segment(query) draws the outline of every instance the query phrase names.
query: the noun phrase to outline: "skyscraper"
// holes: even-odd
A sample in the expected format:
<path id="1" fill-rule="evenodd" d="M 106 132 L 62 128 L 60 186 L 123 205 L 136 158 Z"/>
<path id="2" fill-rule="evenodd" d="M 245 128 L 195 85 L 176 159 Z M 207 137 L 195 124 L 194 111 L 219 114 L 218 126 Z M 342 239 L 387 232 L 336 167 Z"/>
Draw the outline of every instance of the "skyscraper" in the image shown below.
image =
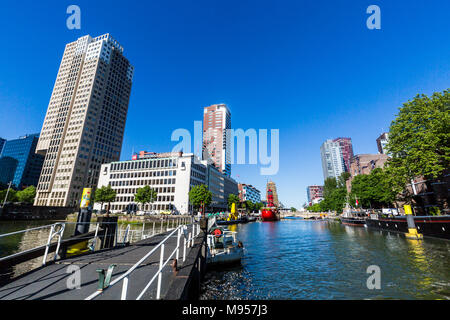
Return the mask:
<path id="1" fill-rule="evenodd" d="M 43 156 L 35 153 L 37 143 L 38 143 L 39 134 L 31 134 L 20 137 L 17 139 L 6 141 L 3 148 L 0 159 L 0 182 L 7 184 L 11 182 L 14 187 L 21 189 L 28 186 L 36 186 L 38 182 L 44 158 Z"/>
<path id="2" fill-rule="evenodd" d="M 1 155 L 3 147 L 6 141 L 6 139 L 0 138 L 0 155 Z"/>
<path id="3" fill-rule="evenodd" d="M 341 148 L 341 152 L 344 163 L 344 172 L 348 172 L 350 167 L 350 163 L 353 156 L 353 151 L 351 138 L 348 138 L 340 137 L 335 139 L 334 138 L 333 142 L 337 142 Z"/>
<path id="4" fill-rule="evenodd" d="M 345 170 L 345 166 L 344 159 L 342 153 L 342 149 L 339 142 L 336 142 L 332 140 L 326 140 L 322 145 L 320 149 L 321 153 L 322 165 L 324 177 L 324 180 L 331 177 L 338 178 Z"/>
<path id="5" fill-rule="evenodd" d="M 108 34 L 93 38 L 88 35 L 66 45 L 41 132 L 36 152 L 46 156 L 38 184 L 35 205 L 65 206 L 77 204 L 84 187 L 96 188 L 101 164 L 119 160 L 128 108 L 134 69 L 123 55 L 123 47 Z"/>
<path id="6" fill-rule="evenodd" d="M 228 108 L 225 104 L 216 104 L 204 108 L 203 129 L 203 159 L 214 165 L 222 174 L 229 176 L 231 175 L 231 163 L 230 158 L 231 138 L 227 129 L 231 129 L 231 114 Z"/>

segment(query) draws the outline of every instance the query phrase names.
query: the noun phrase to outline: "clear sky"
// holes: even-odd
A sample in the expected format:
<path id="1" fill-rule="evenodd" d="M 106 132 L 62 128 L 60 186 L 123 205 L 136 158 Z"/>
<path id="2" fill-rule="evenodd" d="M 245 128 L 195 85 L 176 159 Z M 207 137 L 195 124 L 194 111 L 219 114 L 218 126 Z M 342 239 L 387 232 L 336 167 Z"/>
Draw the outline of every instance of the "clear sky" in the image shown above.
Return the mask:
<path id="1" fill-rule="evenodd" d="M 86 34 L 93 36 L 109 33 L 123 45 L 125 56 L 136 66 L 121 158 L 130 160 L 132 151 L 143 150 L 161 152 L 170 151 L 175 144 L 170 139 L 173 129 L 185 128 L 193 132 L 193 121 L 202 120 L 203 107 L 216 103 L 227 103 L 232 113 L 233 128 L 280 129 L 280 170 L 276 176 L 261 176 L 258 166 L 233 165 L 232 176 L 238 181 L 255 185 L 264 193 L 267 178 L 277 183 L 280 200 L 286 205 L 299 208 L 306 200 L 306 185 L 324 183 L 319 148 L 324 140 L 341 136 L 353 138 L 354 153 L 377 153 L 376 138 L 383 130 L 387 130 L 399 107 L 418 93 L 430 94 L 450 87 L 450 0 L 423 0 L 419 1 L 381 0 L 323 0 L 267 1 L 263 0 L 103 1 L 2 1 L 0 5 L 0 28 L 2 49 L 0 53 L 0 137 L 11 139 L 27 133 L 40 132 L 65 45 Z M 66 26 L 66 9 L 71 3 L 81 7 L 81 30 L 69 30 Z M 381 30 L 368 30 L 366 8 L 373 3 L 381 7 Z"/>

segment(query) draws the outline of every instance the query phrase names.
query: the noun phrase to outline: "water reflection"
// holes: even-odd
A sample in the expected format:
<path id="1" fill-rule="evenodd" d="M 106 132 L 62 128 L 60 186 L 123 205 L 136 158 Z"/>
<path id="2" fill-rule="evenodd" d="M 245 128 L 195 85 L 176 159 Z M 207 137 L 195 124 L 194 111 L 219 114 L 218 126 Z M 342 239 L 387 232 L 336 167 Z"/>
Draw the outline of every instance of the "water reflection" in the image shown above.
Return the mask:
<path id="1" fill-rule="evenodd" d="M 337 222 L 297 220 L 292 219 L 273 223 L 252 223 L 237 226 L 238 239 L 242 241 L 246 249 L 241 270 L 228 270 L 207 275 L 203 288 L 202 299 L 381 299 L 450 299 L 450 271 L 448 267 L 450 260 L 450 242 L 442 240 L 428 239 L 414 242 L 397 233 L 380 232 L 360 227 L 344 226 Z M 366 285 L 368 276 L 367 268 L 372 265 L 378 265 L 381 270 L 382 290 L 369 290 Z M 217 290 L 215 286 L 220 286 L 221 290 Z"/>

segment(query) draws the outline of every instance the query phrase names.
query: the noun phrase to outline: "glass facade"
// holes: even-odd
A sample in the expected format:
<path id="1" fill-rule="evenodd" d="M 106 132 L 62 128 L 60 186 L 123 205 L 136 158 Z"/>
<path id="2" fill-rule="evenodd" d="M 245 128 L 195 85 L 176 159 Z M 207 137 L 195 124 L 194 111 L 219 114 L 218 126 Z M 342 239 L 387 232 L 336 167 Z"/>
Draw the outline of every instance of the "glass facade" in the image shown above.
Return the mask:
<path id="1" fill-rule="evenodd" d="M 18 139 L 6 141 L 3 148 L 0 158 L 0 181 L 6 184 L 8 184 L 11 180 L 14 187 L 21 189 L 31 185 L 36 186 L 38 182 L 43 163 L 44 157 L 35 153 L 37 142 L 38 142 L 39 134 L 32 134 L 21 137 Z"/>

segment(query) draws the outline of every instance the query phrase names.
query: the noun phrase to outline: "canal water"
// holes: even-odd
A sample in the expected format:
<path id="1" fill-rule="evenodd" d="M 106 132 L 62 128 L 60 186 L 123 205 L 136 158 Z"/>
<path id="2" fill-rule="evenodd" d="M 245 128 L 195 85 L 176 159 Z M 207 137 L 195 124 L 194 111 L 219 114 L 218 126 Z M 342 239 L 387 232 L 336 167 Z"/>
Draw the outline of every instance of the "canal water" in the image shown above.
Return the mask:
<path id="1" fill-rule="evenodd" d="M 450 241 L 426 238 L 422 241 L 406 239 L 403 234 L 391 233 L 363 228 L 344 226 L 334 221 L 311 221 L 300 219 L 288 219 L 276 222 L 257 222 L 233 226 L 245 248 L 245 254 L 241 266 L 218 271 L 211 271 L 206 274 L 202 289 L 201 299 L 365 299 L 450 299 Z M 374 272 L 366 273 L 369 266 L 379 266 L 381 289 L 368 289 L 367 280 Z"/>

